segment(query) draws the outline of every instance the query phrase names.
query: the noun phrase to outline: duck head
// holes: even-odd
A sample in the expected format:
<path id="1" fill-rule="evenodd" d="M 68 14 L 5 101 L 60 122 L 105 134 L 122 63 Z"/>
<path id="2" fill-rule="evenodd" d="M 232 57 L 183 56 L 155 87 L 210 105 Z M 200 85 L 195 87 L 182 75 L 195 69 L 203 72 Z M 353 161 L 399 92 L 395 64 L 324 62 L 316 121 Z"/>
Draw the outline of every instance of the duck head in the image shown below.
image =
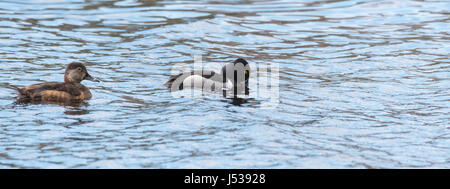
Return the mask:
<path id="1" fill-rule="evenodd" d="M 88 80 L 96 82 L 99 82 L 99 80 L 91 76 L 88 72 L 86 68 L 82 63 L 75 62 L 70 64 L 66 67 L 65 73 L 64 80 L 66 83 L 79 83 L 84 80 Z"/>
<path id="2" fill-rule="evenodd" d="M 233 82 L 233 84 L 245 82 L 247 84 L 250 77 L 250 66 L 247 61 L 241 58 L 237 58 L 233 63 L 230 63 L 226 65 L 222 68 L 222 74 L 225 76 L 223 81 L 226 82 L 226 78 Z"/>

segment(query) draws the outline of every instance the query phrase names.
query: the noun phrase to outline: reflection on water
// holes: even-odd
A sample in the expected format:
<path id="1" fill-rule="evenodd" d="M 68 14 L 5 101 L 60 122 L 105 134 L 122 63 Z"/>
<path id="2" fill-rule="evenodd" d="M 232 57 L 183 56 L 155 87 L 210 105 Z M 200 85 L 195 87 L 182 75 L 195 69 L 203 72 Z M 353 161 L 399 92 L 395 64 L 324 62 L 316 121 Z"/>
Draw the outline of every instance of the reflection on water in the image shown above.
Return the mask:
<path id="1" fill-rule="evenodd" d="M 68 109 L 70 110 L 66 110 L 64 113 L 67 115 L 85 115 L 89 114 L 89 110 L 79 109 Z"/>
<path id="2" fill-rule="evenodd" d="M 234 105 L 241 106 L 243 104 L 248 103 L 248 99 L 241 98 L 235 97 L 234 98 L 230 98 L 228 99 L 232 102 L 230 103 Z"/>
<path id="3" fill-rule="evenodd" d="M 74 107 L 87 106 L 89 105 L 87 101 L 39 101 L 35 101 L 28 99 L 18 99 L 12 104 L 15 106 L 20 105 L 24 106 L 29 105 L 42 105 L 40 104 L 52 105 L 69 106 Z"/>
<path id="4" fill-rule="evenodd" d="M 450 115 L 449 16 L 450 4 L 446 1 L 375 1 L 368 0 L 328 1 L 303 1 L 285 0 L 263 1 L 144 1 L 134 0 L 112 1 L 0 1 L 0 168 L 312 168 L 397 168 L 450 167 Z M 223 65 L 241 57 L 254 64 L 274 63 L 279 65 L 279 101 L 274 104 L 269 100 L 271 93 L 266 96 L 227 98 L 205 95 L 200 98 L 175 98 L 163 85 L 170 75 L 173 67 L 180 63 L 192 66 L 194 54 L 202 55 L 206 63 Z M 102 83 L 84 83 L 93 92 L 93 98 L 85 104 L 14 104 L 16 94 L 8 85 L 24 86 L 46 81 L 62 81 L 65 65 L 73 61 L 84 62 L 91 73 L 102 79 Z M 251 74 L 251 80 L 257 80 L 261 74 Z M 250 94 L 259 93 L 258 89 L 250 88 Z"/>

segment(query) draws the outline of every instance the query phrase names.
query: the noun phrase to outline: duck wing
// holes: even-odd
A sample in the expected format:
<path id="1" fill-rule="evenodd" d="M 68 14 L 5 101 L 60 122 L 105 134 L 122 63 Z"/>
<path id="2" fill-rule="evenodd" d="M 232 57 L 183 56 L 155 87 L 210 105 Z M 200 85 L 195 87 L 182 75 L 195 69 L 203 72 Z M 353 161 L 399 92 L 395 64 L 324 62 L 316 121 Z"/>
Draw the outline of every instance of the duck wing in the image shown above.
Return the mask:
<path id="1" fill-rule="evenodd" d="M 23 99 L 23 98 L 35 100 L 39 100 L 41 99 L 43 94 L 49 94 L 46 92 L 53 91 L 60 92 L 64 92 L 74 96 L 78 96 L 81 95 L 81 92 L 75 88 L 75 87 L 70 84 L 58 82 L 46 82 L 48 83 L 44 83 L 32 85 L 19 89 L 18 88 L 19 95 L 20 93 L 19 98 Z"/>
<path id="2" fill-rule="evenodd" d="M 194 75 L 198 75 L 203 77 L 204 78 L 208 79 L 213 78 L 213 76 L 217 75 L 214 71 L 210 70 L 204 70 L 200 71 L 196 71 L 188 72 L 181 73 L 177 75 L 171 76 L 167 82 L 163 85 L 169 88 L 172 88 L 172 85 L 175 84 L 179 85 L 178 89 L 181 90 L 183 89 L 183 81 L 188 77 Z"/>

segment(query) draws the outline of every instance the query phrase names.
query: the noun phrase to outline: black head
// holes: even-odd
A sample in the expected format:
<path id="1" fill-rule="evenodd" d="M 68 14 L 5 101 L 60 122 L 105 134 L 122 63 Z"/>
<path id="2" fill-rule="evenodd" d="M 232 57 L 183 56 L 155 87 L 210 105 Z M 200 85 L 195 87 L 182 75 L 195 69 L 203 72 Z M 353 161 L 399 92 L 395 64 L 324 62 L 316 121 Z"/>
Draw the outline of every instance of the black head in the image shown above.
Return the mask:
<path id="1" fill-rule="evenodd" d="M 248 81 L 250 77 L 250 66 L 247 61 L 241 58 L 237 58 L 233 63 L 230 63 L 226 65 L 222 68 L 222 74 L 227 76 L 225 77 L 229 79 L 231 79 L 229 80 L 236 82 L 234 83 L 248 82 Z M 225 79 L 224 77 L 224 81 L 225 83 Z"/>
<path id="2" fill-rule="evenodd" d="M 249 64 L 248 63 L 245 59 L 239 58 L 237 59 L 233 62 L 234 64 L 239 63 L 241 63 L 245 65 L 245 66 Z"/>

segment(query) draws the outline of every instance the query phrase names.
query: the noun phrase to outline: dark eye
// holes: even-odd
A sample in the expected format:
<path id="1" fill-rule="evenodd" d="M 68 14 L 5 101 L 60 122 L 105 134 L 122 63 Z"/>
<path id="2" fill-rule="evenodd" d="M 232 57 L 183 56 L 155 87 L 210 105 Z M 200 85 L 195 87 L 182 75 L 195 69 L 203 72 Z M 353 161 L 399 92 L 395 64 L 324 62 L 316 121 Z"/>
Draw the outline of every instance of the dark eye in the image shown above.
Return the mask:
<path id="1" fill-rule="evenodd" d="M 82 68 L 80 67 L 77 68 L 78 71 L 82 71 Z"/>

